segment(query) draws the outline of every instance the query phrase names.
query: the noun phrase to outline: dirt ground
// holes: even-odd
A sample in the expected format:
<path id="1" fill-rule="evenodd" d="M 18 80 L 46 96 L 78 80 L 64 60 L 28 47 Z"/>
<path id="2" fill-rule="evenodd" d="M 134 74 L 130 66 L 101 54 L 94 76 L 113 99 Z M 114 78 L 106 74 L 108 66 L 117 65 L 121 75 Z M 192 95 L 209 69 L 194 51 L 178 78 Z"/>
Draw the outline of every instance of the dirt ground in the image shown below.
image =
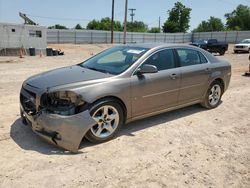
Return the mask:
<path id="1" fill-rule="evenodd" d="M 83 141 L 79 154 L 72 154 L 64 151 L 44 141 L 34 134 L 29 127 L 23 125 L 20 120 L 19 111 L 19 93 L 22 82 L 30 76 L 51 69 L 78 63 L 90 56 L 110 46 L 108 45 L 51 45 L 66 51 L 66 56 L 50 57 L 26 57 L 21 59 L 17 57 L 0 57 L 0 152 L 0 187 L 98 187 L 102 188 L 107 187 L 198 187 L 233 187 L 237 188 L 244 187 L 250 187 L 250 77 L 243 77 L 242 74 L 247 70 L 249 62 L 248 58 L 249 54 L 233 54 L 231 45 L 229 51 L 222 58 L 228 60 L 232 65 L 232 77 L 230 87 L 222 98 L 223 102 L 218 108 L 211 110 L 206 110 L 197 105 L 152 117 L 125 125 L 116 138 L 106 143 L 95 145 Z"/>

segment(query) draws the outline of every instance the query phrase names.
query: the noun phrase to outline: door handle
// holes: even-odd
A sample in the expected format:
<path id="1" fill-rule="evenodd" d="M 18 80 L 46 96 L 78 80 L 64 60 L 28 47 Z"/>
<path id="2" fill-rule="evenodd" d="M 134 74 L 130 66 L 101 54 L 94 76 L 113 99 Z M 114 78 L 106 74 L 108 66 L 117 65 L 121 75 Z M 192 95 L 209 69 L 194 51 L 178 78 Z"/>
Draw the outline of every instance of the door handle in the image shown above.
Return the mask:
<path id="1" fill-rule="evenodd" d="M 171 74 L 170 77 L 173 81 L 174 80 L 177 78 L 177 74 L 173 73 L 175 74 Z"/>

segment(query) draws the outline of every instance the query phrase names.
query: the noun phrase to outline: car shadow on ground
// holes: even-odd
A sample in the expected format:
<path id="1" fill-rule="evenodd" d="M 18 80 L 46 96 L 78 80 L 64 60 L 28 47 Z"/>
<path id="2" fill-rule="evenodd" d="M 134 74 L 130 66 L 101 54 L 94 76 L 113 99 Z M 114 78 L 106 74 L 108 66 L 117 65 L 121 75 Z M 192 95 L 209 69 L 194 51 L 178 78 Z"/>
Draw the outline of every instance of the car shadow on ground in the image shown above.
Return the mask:
<path id="1" fill-rule="evenodd" d="M 32 131 L 31 127 L 23 124 L 20 118 L 11 125 L 10 136 L 17 145 L 21 148 L 25 150 L 31 150 L 36 151 L 43 154 L 50 155 L 75 155 L 72 153 L 64 150 L 47 142 L 38 136 Z M 186 117 L 205 110 L 207 110 L 199 105 L 194 105 L 188 107 L 154 116 L 141 120 L 140 120 L 124 125 L 118 133 L 117 137 L 124 135 L 130 136 L 134 136 L 134 133 L 138 131 L 172 121 L 176 119 Z M 80 149 L 79 153 L 84 153 L 84 148 L 90 147 L 96 144 L 90 143 L 84 139 L 79 148 Z"/>
<path id="2" fill-rule="evenodd" d="M 21 118 L 19 118 L 11 125 L 10 134 L 10 136 L 17 145 L 21 148 L 25 150 L 31 150 L 36 151 L 40 153 L 49 155 L 58 154 L 71 154 L 68 152 L 66 152 L 62 149 L 47 142 L 41 138 L 32 131 L 31 126 L 23 124 Z"/>
<path id="3" fill-rule="evenodd" d="M 135 121 L 124 125 L 123 126 L 119 131 L 116 137 L 116 138 L 124 135 L 129 136 L 135 136 L 135 132 L 165 123 L 173 121 L 177 119 L 189 116 L 199 112 L 205 111 L 207 110 L 198 104 L 196 105 L 195 105 L 176 110 L 164 113 L 150 117 L 140 120 Z M 80 149 L 90 147 L 97 144 L 95 144 L 91 143 L 86 140 L 83 141 L 80 147 Z"/>

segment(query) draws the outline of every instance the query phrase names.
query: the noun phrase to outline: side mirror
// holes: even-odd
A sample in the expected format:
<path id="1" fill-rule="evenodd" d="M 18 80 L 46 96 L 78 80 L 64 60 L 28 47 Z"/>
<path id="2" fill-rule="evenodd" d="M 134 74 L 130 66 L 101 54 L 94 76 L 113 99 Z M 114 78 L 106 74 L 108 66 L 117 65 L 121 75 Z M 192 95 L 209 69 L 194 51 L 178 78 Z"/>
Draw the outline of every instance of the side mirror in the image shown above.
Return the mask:
<path id="1" fill-rule="evenodd" d="M 148 73 L 157 73 L 158 71 L 157 67 L 153 65 L 147 64 L 145 64 L 139 68 L 138 69 L 136 73 L 138 74 L 136 75 L 140 75 Z"/>

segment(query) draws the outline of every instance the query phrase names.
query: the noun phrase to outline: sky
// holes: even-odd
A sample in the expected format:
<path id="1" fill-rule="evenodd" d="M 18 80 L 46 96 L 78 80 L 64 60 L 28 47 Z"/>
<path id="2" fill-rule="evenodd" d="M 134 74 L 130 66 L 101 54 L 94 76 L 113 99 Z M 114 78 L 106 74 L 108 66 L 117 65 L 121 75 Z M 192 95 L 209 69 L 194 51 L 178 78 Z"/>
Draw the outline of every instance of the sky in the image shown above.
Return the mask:
<path id="1" fill-rule="evenodd" d="M 112 0 L 0 0 L 0 22 L 11 23 L 23 23 L 23 20 L 19 16 L 19 12 L 25 13 L 39 25 L 48 26 L 58 24 L 62 24 L 72 29 L 78 23 L 85 27 L 90 20 L 95 19 L 99 20 L 104 17 L 111 17 L 111 8 Z M 190 23 L 190 30 L 196 28 L 201 21 L 209 19 L 210 16 L 221 18 L 225 24 L 224 14 L 231 12 L 240 4 L 250 6 L 250 0 L 178 0 L 181 2 L 187 7 L 192 8 Z M 172 8 L 177 0 L 128 0 L 128 8 L 136 8 L 134 20 L 142 21 L 150 27 L 158 27 L 158 22 L 160 16 L 161 18 L 161 25 L 165 22 L 168 16 L 167 11 Z M 125 0 L 115 0 L 115 20 L 124 21 L 124 8 Z M 128 19 L 130 22 L 131 18 L 128 14 Z"/>

